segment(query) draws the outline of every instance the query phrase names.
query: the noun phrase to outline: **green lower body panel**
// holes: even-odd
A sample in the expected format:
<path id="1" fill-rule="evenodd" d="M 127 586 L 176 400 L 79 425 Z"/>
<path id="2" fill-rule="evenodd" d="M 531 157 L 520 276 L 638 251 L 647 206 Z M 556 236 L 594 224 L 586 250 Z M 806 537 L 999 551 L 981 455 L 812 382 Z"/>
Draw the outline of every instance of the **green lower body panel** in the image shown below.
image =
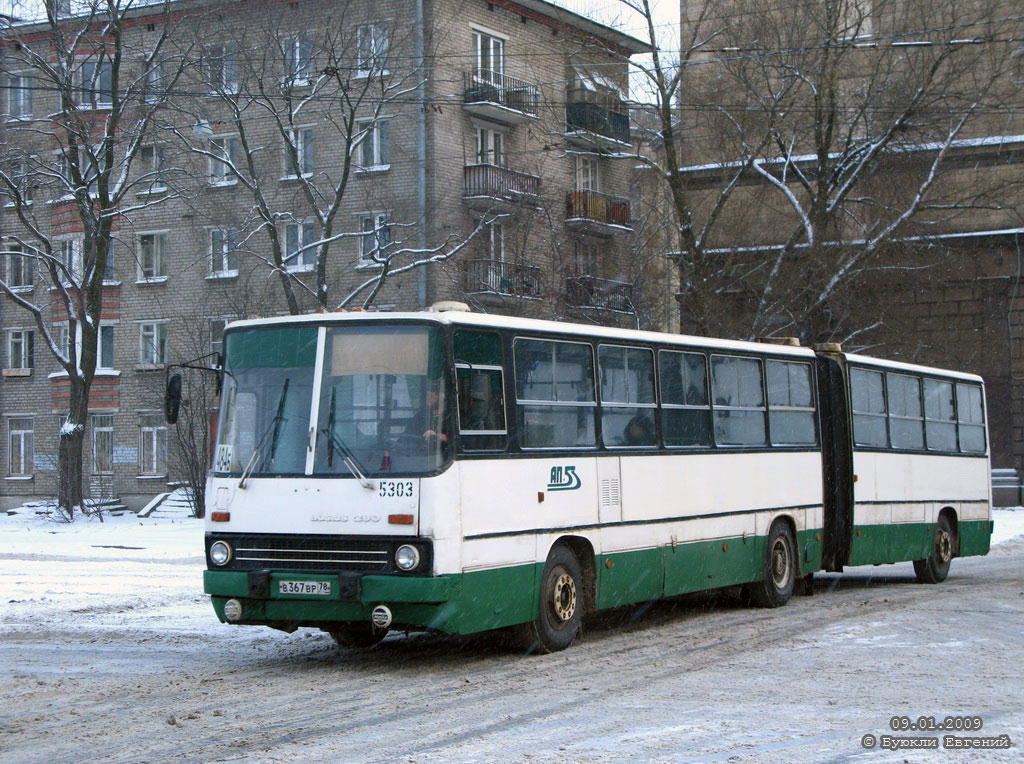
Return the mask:
<path id="1" fill-rule="evenodd" d="M 204 571 L 204 589 L 211 596 L 218 618 L 225 623 L 224 606 L 228 599 L 238 600 L 242 607 L 241 618 L 233 623 L 293 627 L 329 627 L 332 623 L 370 620 L 373 608 L 384 603 L 392 611 L 394 627 L 425 628 L 456 634 L 467 634 L 530 621 L 538 616 L 538 594 L 544 565 L 539 563 L 476 572 L 428 577 L 363 575 L 357 602 L 343 599 L 336 576 L 307 573 L 270 573 L 263 591 L 251 591 L 249 573 L 211 570 Z M 755 581 L 764 574 L 765 537 L 738 537 L 722 540 L 672 545 L 653 549 L 602 555 L 595 560 L 597 573 L 597 605 L 599 609 Z M 820 569 L 821 530 L 798 533 L 796 550 L 801 575 Z M 281 581 L 322 586 L 323 594 L 282 593 Z"/>
<path id="2" fill-rule="evenodd" d="M 855 526 L 853 532 L 849 565 L 884 564 L 925 559 L 930 555 L 935 536 L 936 522 Z M 993 525 L 991 520 L 958 523 L 957 530 L 959 541 L 959 556 L 983 555 L 988 553 Z"/>
<path id="3" fill-rule="evenodd" d="M 535 591 L 542 566 L 526 565 L 479 572 L 426 578 L 393 576 L 363 576 L 359 601 L 345 601 L 338 595 L 336 577 L 312 574 L 271 574 L 266 593 L 251 597 L 247 572 L 204 571 L 204 590 L 211 596 L 218 618 L 225 623 L 224 603 L 232 597 L 242 604 L 242 615 L 237 624 L 260 624 L 288 628 L 294 626 L 329 626 L 331 622 L 369 621 L 374 607 L 384 603 L 391 609 L 396 627 L 426 628 L 457 634 L 471 633 L 532 620 L 537 606 Z M 326 595 L 281 594 L 279 584 L 283 581 L 330 582 L 334 588 Z"/>

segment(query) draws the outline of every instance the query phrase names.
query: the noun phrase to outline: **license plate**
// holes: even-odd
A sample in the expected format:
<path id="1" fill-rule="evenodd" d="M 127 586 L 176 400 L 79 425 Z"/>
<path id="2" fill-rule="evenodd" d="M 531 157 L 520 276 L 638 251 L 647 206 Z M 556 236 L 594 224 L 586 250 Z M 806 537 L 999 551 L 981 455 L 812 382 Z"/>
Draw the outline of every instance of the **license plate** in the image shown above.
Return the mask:
<path id="1" fill-rule="evenodd" d="M 331 593 L 331 582 L 327 581 L 308 581 L 282 580 L 278 582 L 278 589 L 280 594 L 291 594 L 329 596 Z"/>

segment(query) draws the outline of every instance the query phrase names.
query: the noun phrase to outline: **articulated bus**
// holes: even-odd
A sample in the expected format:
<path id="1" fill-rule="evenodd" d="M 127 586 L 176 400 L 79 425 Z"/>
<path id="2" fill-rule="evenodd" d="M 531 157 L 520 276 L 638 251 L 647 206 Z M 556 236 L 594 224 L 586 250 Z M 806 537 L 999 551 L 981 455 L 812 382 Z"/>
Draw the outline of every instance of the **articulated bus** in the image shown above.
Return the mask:
<path id="1" fill-rule="evenodd" d="M 988 553 L 992 525 L 983 380 L 976 376 L 843 353 L 837 346 L 818 349 L 605 328 L 481 314 L 458 309 L 408 313 L 338 313 L 238 321 L 224 332 L 222 409 L 207 493 L 205 589 L 221 622 L 325 630 L 342 645 L 371 645 L 393 628 L 463 634 L 508 627 L 534 652 L 562 650 L 576 638 L 586 613 L 696 591 L 738 586 L 758 606 L 785 605 L 797 582 L 819 571 L 842 571 L 845 566 L 912 561 L 918 580 L 935 584 L 945 579 L 953 557 Z"/>

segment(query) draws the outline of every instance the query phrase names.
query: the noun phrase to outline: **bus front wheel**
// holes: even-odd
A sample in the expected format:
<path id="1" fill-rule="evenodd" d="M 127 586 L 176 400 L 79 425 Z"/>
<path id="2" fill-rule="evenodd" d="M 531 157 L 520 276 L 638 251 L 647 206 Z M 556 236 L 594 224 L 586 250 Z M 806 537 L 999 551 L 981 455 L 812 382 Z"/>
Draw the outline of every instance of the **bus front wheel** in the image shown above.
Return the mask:
<path id="1" fill-rule="evenodd" d="M 574 553 L 566 546 L 559 544 L 552 549 L 544 567 L 539 594 L 537 617 L 534 621 L 516 627 L 519 640 L 528 651 L 543 654 L 559 651 L 568 647 L 580 633 L 583 608 L 583 581 L 581 567 Z"/>
<path id="2" fill-rule="evenodd" d="M 953 533 L 948 519 L 945 515 L 941 515 L 938 520 L 931 553 L 927 558 L 914 561 L 913 566 L 917 579 L 920 583 L 937 584 L 945 580 L 948 574 L 953 554 L 954 542 Z"/>
<path id="3" fill-rule="evenodd" d="M 747 591 L 751 600 L 758 606 L 771 608 L 783 606 L 790 599 L 795 585 L 796 571 L 795 543 L 791 529 L 787 523 L 777 520 L 770 528 L 766 543 L 763 579 L 747 585 Z"/>

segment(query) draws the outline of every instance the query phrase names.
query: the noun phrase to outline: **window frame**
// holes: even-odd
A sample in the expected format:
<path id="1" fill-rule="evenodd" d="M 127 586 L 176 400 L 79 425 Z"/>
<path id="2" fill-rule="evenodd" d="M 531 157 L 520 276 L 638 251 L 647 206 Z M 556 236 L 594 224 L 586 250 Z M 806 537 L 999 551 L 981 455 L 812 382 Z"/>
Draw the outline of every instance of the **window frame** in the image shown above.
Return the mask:
<path id="1" fill-rule="evenodd" d="M 165 476 L 167 472 L 168 448 L 168 430 L 165 418 L 161 413 L 148 412 L 139 414 L 138 474 L 144 477 L 152 477 Z M 150 449 L 147 453 L 147 444 Z"/>
<path id="2" fill-rule="evenodd" d="M 358 25 L 356 33 L 356 78 L 364 78 L 372 76 L 388 76 L 388 66 L 390 51 L 390 40 L 387 27 L 382 22 L 372 22 Z"/>
<path id="3" fill-rule="evenodd" d="M 237 45 L 233 41 L 210 46 L 204 53 L 204 80 L 209 95 L 214 96 L 222 94 L 236 94 L 240 91 L 239 73 L 240 69 Z"/>
<path id="4" fill-rule="evenodd" d="M 19 242 L 13 241 L 3 246 L 6 269 L 5 277 L 8 287 L 15 292 L 28 292 L 33 290 L 35 286 L 36 265 L 34 256 L 26 253 L 26 246 Z"/>
<path id="5" fill-rule="evenodd" d="M 16 120 L 31 119 L 33 111 L 33 82 L 34 78 L 30 72 L 20 72 L 16 71 L 10 73 L 7 77 L 8 84 L 7 115 L 8 120 Z"/>
<path id="6" fill-rule="evenodd" d="M 658 395 L 656 355 L 651 347 L 605 343 L 599 341 L 597 345 L 597 366 L 595 370 L 595 379 L 598 389 L 597 396 L 601 414 L 601 444 L 604 448 L 613 449 L 633 448 L 650 449 L 658 447 L 657 423 Z M 651 401 L 647 403 L 639 402 L 606 400 L 605 396 L 604 369 L 602 353 L 603 350 L 614 351 L 623 351 L 624 373 L 628 374 L 630 353 L 644 353 L 649 357 L 651 378 Z M 651 412 L 652 443 L 646 444 L 611 443 L 605 430 L 605 414 L 627 409 L 630 410 L 643 409 Z"/>
<path id="7" fill-rule="evenodd" d="M 358 249 L 357 268 L 383 267 L 383 263 L 373 259 L 374 254 L 385 250 L 393 242 L 391 230 L 392 223 L 390 213 L 372 212 L 358 214 L 360 233 L 358 237 Z M 374 241 L 367 253 L 367 240 L 371 235 Z M 371 221 L 372 229 L 366 229 L 366 221 Z"/>
<path id="8" fill-rule="evenodd" d="M 710 386 L 709 393 L 712 410 L 712 437 L 716 448 L 737 449 L 761 449 L 772 448 L 770 438 L 768 418 L 767 392 L 765 386 L 765 362 L 771 357 L 766 355 L 746 355 L 724 350 L 708 352 Z M 715 359 L 724 359 L 754 362 L 758 368 L 760 401 L 760 406 L 723 404 L 716 403 L 715 366 Z M 724 443 L 720 441 L 718 434 L 718 412 L 760 412 L 764 437 L 762 441 L 758 442 Z M 738 387 L 737 395 L 742 391 Z"/>
<path id="9" fill-rule="evenodd" d="M 91 468 L 91 475 L 113 475 L 114 430 L 115 416 L 111 413 L 95 413 L 90 415 L 90 421 L 89 425 L 92 461 Z M 109 454 L 102 454 L 102 456 L 110 455 L 106 465 L 101 463 L 99 449 L 104 446 L 102 435 L 108 435 Z M 109 466 L 109 470 L 100 469 L 104 466 Z"/>
<path id="10" fill-rule="evenodd" d="M 76 105 L 81 109 L 96 110 L 113 108 L 112 60 L 108 55 L 98 55 L 85 58 L 79 61 L 75 75 L 77 87 Z M 91 73 L 87 76 L 85 70 L 91 66 Z M 107 85 L 104 89 L 103 79 L 107 78 Z M 107 96 L 107 100 L 102 100 L 101 96 Z"/>
<path id="11" fill-rule="evenodd" d="M 357 138 L 353 145 L 359 161 L 355 164 L 357 172 L 382 172 L 390 169 L 391 163 L 390 117 L 377 117 L 376 119 L 357 120 Z"/>
<path id="12" fill-rule="evenodd" d="M 168 279 L 167 268 L 167 252 L 169 237 L 169 231 L 164 230 L 160 231 L 147 231 L 139 232 L 137 236 L 138 248 L 137 284 L 162 283 Z M 143 254 L 149 249 L 149 258 L 153 258 L 152 268 L 147 268 L 147 257 Z M 152 236 L 152 244 L 148 247 L 144 241 Z M 152 269 L 153 273 L 148 275 L 147 271 Z"/>
<path id="13" fill-rule="evenodd" d="M 241 233 L 236 229 L 228 227 L 209 227 L 207 236 L 209 244 L 210 270 L 209 278 L 233 278 L 239 275 L 239 250 L 238 246 L 241 238 Z M 235 261 L 234 268 L 227 267 L 231 264 L 227 258 L 233 255 Z M 218 234 L 221 238 L 221 244 L 218 250 L 215 238 Z"/>
<path id="14" fill-rule="evenodd" d="M 139 152 L 139 160 L 145 169 L 139 180 L 146 184 L 145 176 L 150 176 L 147 187 L 137 190 L 138 194 L 153 194 L 165 192 L 168 188 L 167 177 L 166 144 L 147 144 L 140 147 Z"/>
<path id="15" fill-rule="evenodd" d="M 780 448 L 802 448 L 818 446 L 820 438 L 817 419 L 817 401 L 813 363 L 809 361 L 774 357 L 765 357 L 763 370 L 765 389 L 765 400 L 768 414 L 767 419 L 769 444 L 773 447 Z M 805 406 L 786 404 L 773 404 L 771 398 L 771 389 L 769 383 L 769 367 L 773 363 L 787 366 L 798 366 L 806 369 L 810 406 Z M 773 413 L 805 414 L 811 417 L 812 440 L 808 441 L 785 442 L 776 440 L 773 424 Z M 787 390 L 792 391 L 794 387 L 788 383 L 790 378 L 787 367 Z"/>
<path id="16" fill-rule="evenodd" d="M 240 140 L 237 133 L 221 134 L 209 137 L 209 186 L 214 187 L 221 187 L 238 185 L 238 164 L 241 148 Z"/>
<path id="17" fill-rule="evenodd" d="M 313 125 L 305 125 L 287 129 L 288 138 L 283 151 L 284 156 L 283 179 L 311 178 L 314 172 L 315 152 L 315 129 Z M 296 163 L 292 162 L 291 147 L 295 147 L 296 157 Z"/>
<path id="18" fill-rule="evenodd" d="M 7 354 L 8 364 L 5 368 L 15 370 L 26 370 L 31 371 L 34 367 L 34 329 L 12 328 L 7 330 Z"/>
<path id="19" fill-rule="evenodd" d="M 164 320 L 138 321 L 139 331 L 139 364 L 145 366 L 167 366 L 169 356 L 168 349 L 168 321 Z M 147 336 L 152 333 L 152 341 L 147 341 Z"/>
<path id="20" fill-rule="evenodd" d="M 710 449 L 714 447 L 714 431 L 712 414 L 711 397 L 710 363 L 706 352 L 698 349 L 687 349 L 680 347 L 658 347 L 657 358 L 657 398 L 659 407 L 661 430 L 661 442 L 663 447 L 667 449 Z M 702 359 L 704 376 L 704 405 L 667 403 L 664 399 L 664 391 L 665 387 L 662 377 L 662 355 L 668 353 L 697 356 Z M 665 428 L 664 411 L 703 411 L 706 430 L 708 435 L 706 443 L 688 444 L 669 444 L 665 442 Z"/>
<path id="21" fill-rule="evenodd" d="M 314 72 L 313 31 L 308 30 L 292 32 L 284 35 L 281 41 L 283 55 L 284 83 L 293 87 L 301 87 L 309 84 Z"/>
<path id="22" fill-rule="evenodd" d="M 597 378 L 597 364 L 593 342 L 585 340 L 546 336 L 514 335 L 512 339 L 512 368 L 514 403 L 517 439 L 520 450 L 528 452 L 571 450 L 596 451 L 600 448 L 600 439 L 598 435 L 598 413 L 600 408 Z M 521 342 L 543 342 L 552 345 L 577 345 L 586 348 L 590 358 L 590 389 L 591 395 L 589 400 L 557 400 L 557 360 L 553 360 L 552 375 L 553 398 L 549 399 L 529 399 L 520 397 L 520 380 L 518 376 L 518 359 L 516 354 L 517 346 Z M 527 446 L 523 444 L 523 428 L 524 407 L 540 407 L 538 406 L 588 410 L 591 421 L 592 444 L 578 445 Z M 553 346 L 551 356 L 555 359 L 557 354 Z"/>
<path id="23" fill-rule="evenodd" d="M 32 476 L 34 469 L 34 416 L 7 416 L 7 448 L 8 454 L 7 475 L 14 477 Z M 19 458 L 15 464 L 15 455 Z M 15 441 L 19 442 L 16 449 Z M 15 423 L 19 423 L 16 430 Z"/>
<path id="24" fill-rule="evenodd" d="M 315 222 L 307 220 L 288 222 L 285 227 L 285 252 L 284 263 L 286 271 L 293 273 L 309 272 L 315 270 L 316 260 L 316 249 L 314 245 L 317 240 Z M 288 262 L 297 257 L 301 258 L 292 264 Z M 296 247 L 292 248 L 293 231 Z M 301 250 L 301 255 L 295 255 Z"/>

